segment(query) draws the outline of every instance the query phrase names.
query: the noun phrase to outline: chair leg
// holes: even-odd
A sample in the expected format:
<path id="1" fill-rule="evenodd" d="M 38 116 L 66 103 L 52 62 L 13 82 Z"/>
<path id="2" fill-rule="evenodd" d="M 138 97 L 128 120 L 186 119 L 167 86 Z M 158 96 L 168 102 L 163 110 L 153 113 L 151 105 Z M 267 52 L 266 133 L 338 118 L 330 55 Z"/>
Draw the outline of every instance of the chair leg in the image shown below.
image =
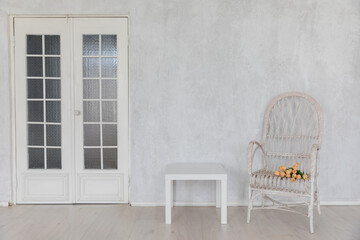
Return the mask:
<path id="1" fill-rule="evenodd" d="M 310 232 L 313 233 L 314 233 L 313 222 L 313 214 L 312 210 L 309 209 L 309 213 L 310 223 Z M 309 208 L 313 208 L 313 205 L 310 205 Z"/>
<path id="2" fill-rule="evenodd" d="M 252 206 L 252 194 L 253 190 L 252 192 L 250 185 L 249 188 L 249 195 L 248 210 L 247 223 L 250 223 L 251 214 Z"/>
<path id="3" fill-rule="evenodd" d="M 310 220 L 309 223 L 310 221 L 310 232 L 313 233 L 314 233 L 313 220 L 313 216 L 314 200 L 314 194 L 315 194 L 313 190 L 311 193 L 310 201 L 308 209 L 308 216 Z M 313 188 L 314 187 L 310 188 L 313 189 Z"/>
<path id="4" fill-rule="evenodd" d="M 320 203 L 319 190 L 318 179 L 317 177 L 316 184 L 316 198 L 317 206 L 318 214 L 321 215 Z"/>
<path id="5" fill-rule="evenodd" d="M 320 194 L 316 193 L 317 197 L 315 198 L 317 199 L 316 202 L 318 214 L 321 215 L 321 211 L 320 204 L 319 195 Z"/>

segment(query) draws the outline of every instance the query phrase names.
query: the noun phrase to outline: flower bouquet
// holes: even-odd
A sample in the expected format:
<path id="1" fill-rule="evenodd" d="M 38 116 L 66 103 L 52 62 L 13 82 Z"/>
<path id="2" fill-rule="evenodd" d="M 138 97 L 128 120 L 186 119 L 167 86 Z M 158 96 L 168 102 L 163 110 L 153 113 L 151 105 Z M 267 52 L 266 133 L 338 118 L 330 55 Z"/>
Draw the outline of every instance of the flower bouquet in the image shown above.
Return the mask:
<path id="1" fill-rule="evenodd" d="M 307 180 L 308 176 L 303 172 L 299 170 L 298 169 L 299 164 L 298 162 L 291 167 L 281 166 L 279 167 L 279 171 L 274 171 L 274 173 L 276 176 L 280 176 L 282 180 L 285 176 L 287 178 L 291 178 L 292 183 L 293 182 L 297 179 L 302 179 Z"/>

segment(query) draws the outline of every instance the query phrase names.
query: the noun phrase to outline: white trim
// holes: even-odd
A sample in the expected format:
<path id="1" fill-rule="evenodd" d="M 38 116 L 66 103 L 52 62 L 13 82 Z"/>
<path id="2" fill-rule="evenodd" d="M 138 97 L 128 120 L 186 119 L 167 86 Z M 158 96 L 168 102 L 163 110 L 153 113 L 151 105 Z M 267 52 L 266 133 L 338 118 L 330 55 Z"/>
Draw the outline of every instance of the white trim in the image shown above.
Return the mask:
<path id="1" fill-rule="evenodd" d="M 13 18 L 127 18 L 131 15 L 129 13 L 127 14 L 10 14 L 9 16 Z"/>
<path id="2" fill-rule="evenodd" d="M 11 164 L 10 162 L 11 168 L 10 167 L 11 174 L 11 198 L 10 202 L 16 204 L 17 194 L 17 172 L 16 149 L 16 127 L 15 129 L 16 124 L 15 119 L 16 121 L 15 106 L 16 102 L 15 101 L 15 48 L 14 40 L 15 42 L 14 33 L 14 17 L 9 15 L 8 22 L 9 30 L 8 28 L 9 40 L 8 44 L 9 48 L 9 64 L 10 90 L 9 88 L 10 94 L 10 129 L 11 133 L 10 138 L 11 136 L 10 143 L 10 154 L 11 154 L 10 158 Z"/>
<path id="3" fill-rule="evenodd" d="M 8 35 L 9 58 L 8 57 L 9 65 L 9 78 L 10 82 L 9 86 L 10 96 L 10 131 L 11 135 L 10 144 L 11 154 L 10 158 L 11 184 L 11 198 L 8 204 L 12 204 L 16 205 L 17 201 L 17 188 L 18 182 L 17 178 L 18 174 L 17 171 L 16 148 L 16 128 L 15 99 L 15 61 L 14 28 L 14 24 L 15 18 L 127 18 L 127 75 L 128 93 L 127 97 L 128 117 L 128 133 L 127 140 L 128 146 L 127 168 L 126 166 L 128 178 L 127 176 L 125 187 L 126 185 L 127 198 L 125 203 L 129 203 L 130 193 L 130 167 L 131 161 L 130 152 L 130 138 L 131 134 L 130 129 L 130 51 L 129 46 L 130 22 L 130 13 L 125 14 L 8 14 Z M 74 169 L 72 169 L 72 175 L 75 176 Z M 73 33 L 71 31 L 71 37 L 73 37 Z M 73 104 L 71 108 L 75 108 Z M 72 94 L 74 94 L 72 89 Z"/>
<path id="4" fill-rule="evenodd" d="M 0 207 L 9 207 L 10 205 L 10 203 L 8 202 L 0 202 Z"/>
<path id="5" fill-rule="evenodd" d="M 322 201 L 321 204 L 323 206 L 343 206 L 360 205 L 360 200 L 356 201 Z M 202 206 L 206 207 L 210 206 L 214 206 L 217 204 L 214 202 L 174 202 L 174 206 Z M 131 202 L 130 205 L 136 207 L 148 207 L 165 206 L 165 202 Z M 232 207 L 247 207 L 248 205 L 248 201 L 240 201 L 238 202 L 228 202 L 227 206 Z M 255 206 L 259 206 L 261 205 L 261 201 L 257 202 L 253 202 L 254 207 Z"/>
<path id="6" fill-rule="evenodd" d="M 360 200 L 356 200 L 354 201 L 322 201 L 321 200 L 320 205 L 329 206 L 347 206 L 356 205 L 360 205 Z"/>

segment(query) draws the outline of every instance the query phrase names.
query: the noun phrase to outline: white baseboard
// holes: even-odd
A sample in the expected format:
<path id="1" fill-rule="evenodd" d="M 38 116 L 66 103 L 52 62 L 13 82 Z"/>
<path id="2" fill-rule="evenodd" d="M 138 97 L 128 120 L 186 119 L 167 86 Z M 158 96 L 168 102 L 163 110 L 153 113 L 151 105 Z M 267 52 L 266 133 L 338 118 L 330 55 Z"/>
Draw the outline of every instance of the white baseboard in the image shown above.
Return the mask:
<path id="1" fill-rule="evenodd" d="M 9 202 L 0 202 L 0 207 L 8 207 L 9 206 Z"/>
<path id="2" fill-rule="evenodd" d="M 320 201 L 321 205 L 328 206 L 332 206 L 330 205 L 337 206 L 345 206 L 356 205 L 360 205 L 360 200 L 355 200 L 357 201 Z M 174 202 L 174 206 L 215 206 L 215 202 Z M 133 206 L 145 206 L 143 207 L 150 206 L 165 206 L 165 202 L 131 202 L 130 205 Z M 241 201 L 239 202 L 228 202 L 228 206 L 232 207 L 236 206 L 240 206 L 247 207 L 248 203 L 247 201 Z M 253 202 L 253 206 L 259 205 L 262 203 L 260 202 Z"/>

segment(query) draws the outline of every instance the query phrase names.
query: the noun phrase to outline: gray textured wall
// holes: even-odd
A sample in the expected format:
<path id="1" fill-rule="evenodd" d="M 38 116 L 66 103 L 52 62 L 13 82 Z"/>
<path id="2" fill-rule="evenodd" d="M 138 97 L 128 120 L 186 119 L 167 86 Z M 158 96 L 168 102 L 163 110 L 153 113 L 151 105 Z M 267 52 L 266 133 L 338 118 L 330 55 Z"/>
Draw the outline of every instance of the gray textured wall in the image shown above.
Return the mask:
<path id="1" fill-rule="evenodd" d="M 343 201 L 360 200 L 360 188 L 358 184 L 360 173 L 359 149 L 360 141 L 360 84 L 359 80 L 360 66 L 360 1 L 350 0 L 181 0 L 174 1 L 164 0 L 145 1 L 115 0 L 97 1 L 93 0 L 0 0 L 0 152 L 0 201 L 8 201 L 10 197 L 10 151 L 9 88 L 7 32 L 7 14 L 98 13 L 104 14 L 115 13 L 130 14 L 131 114 L 131 201 L 161 202 L 164 198 L 164 183 L 162 174 L 166 163 L 183 161 L 222 162 L 229 172 L 229 202 L 245 201 L 247 194 L 247 175 L 245 153 L 248 141 L 260 137 L 262 119 L 266 105 L 274 95 L 287 91 L 302 91 L 315 97 L 322 106 L 325 117 L 324 143 L 321 152 L 321 200 L 326 201 Z M 177 185 L 176 201 L 214 201 L 215 184 L 194 182 Z"/>

